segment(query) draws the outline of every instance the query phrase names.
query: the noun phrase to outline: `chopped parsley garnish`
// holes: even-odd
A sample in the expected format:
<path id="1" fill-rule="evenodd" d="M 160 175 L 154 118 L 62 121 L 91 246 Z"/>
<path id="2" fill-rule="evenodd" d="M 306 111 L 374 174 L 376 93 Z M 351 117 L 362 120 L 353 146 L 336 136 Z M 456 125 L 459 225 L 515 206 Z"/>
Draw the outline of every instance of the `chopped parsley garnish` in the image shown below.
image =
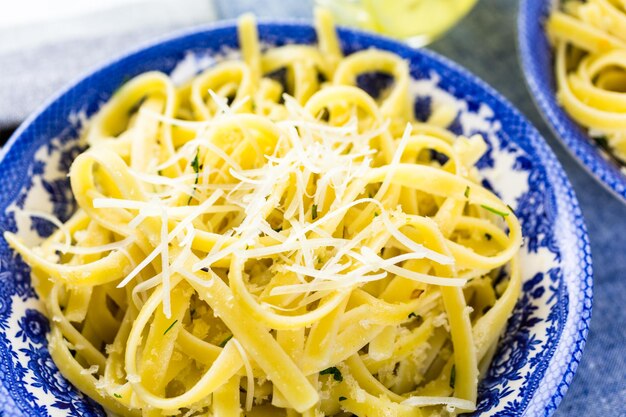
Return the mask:
<path id="1" fill-rule="evenodd" d="M 112 395 L 116 398 L 121 398 L 123 397 L 119 394 L 115 393 Z"/>
<path id="2" fill-rule="evenodd" d="M 450 376 L 449 386 L 454 389 L 455 387 L 456 373 L 456 369 L 454 364 L 451 369 Z"/>
<path id="3" fill-rule="evenodd" d="M 219 345 L 219 347 L 224 348 L 226 345 L 228 341 L 232 339 L 233 335 L 229 335 L 227 338 L 222 341 Z"/>
<path id="4" fill-rule="evenodd" d="M 464 192 L 464 194 L 465 198 L 469 198 L 470 192 L 471 190 L 469 186 L 466 186 L 466 188 Z"/>
<path id="5" fill-rule="evenodd" d="M 504 218 L 505 217 L 509 215 L 509 213 L 503 212 L 496 209 L 492 207 L 486 205 L 482 205 L 481 203 L 481 207 L 491 212 Z"/>
<path id="6" fill-rule="evenodd" d="M 200 169 L 199 160 L 199 148 L 198 148 L 194 157 L 190 164 L 196 174 L 199 173 L 199 167 Z"/>
<path id="7" fill-rule="evenodd" d="M 318 213 L 317 208 L 318 208 L 316 204 L 313 204 L 312 207 L 312 219 L 314 220 L 318 217 Z"/>
<path id="8" fill-rule="evenodd" d="M 489 233 L 485 233 L 484 235 L 486 239 L 486 240 L 490 241 L 492 239 L 492 235 Z"/>
<path id="9" fill-rule="evenodd" d="M 374 212 L 374 217 L 378 217 L 379 215 L 379 213 L 378 212 Z"/>
<path id="10" fill-rule="evenodd" d="M 157 172 L 159 176 L 162 176 L 162 170 L 158 170 Z"/>
<path id="11" fill-rule="evenodd" d="M 200 165 L 199 164 L 199 148 L 197 148 L 196 153 L 193 160 L 191 161 L 190 165 L 193 169 L 196 174 L 194 185 L 198 184 L 199 178 Z M 190 204 L 193 196 L 191 195 L 190 194 L 187 204 Z M 195 185 L 194 187 L 194 193 L 195 191 Z"/>
<path id="12" fill-rule="evenodd" d="M 348 398 L 344 396 L 340 396 L 338 399 L 339 401 L 343 401 L 347 399 Z"/>
<path id="13" fill-rule="evenodd" d="M 334 380 L 339 382 L 343 381 L 343 377 L 340 370 L 336 367 L 330 367 L 323 370 L 318 374 L 323 375 L 332 375 Z"/>
<path id="14" fill-rule="evenodd" d="M 173 327 L 178 321 L 179 320 L 175 320 L 164 332 L 163 335 L 166 335 Z"/>

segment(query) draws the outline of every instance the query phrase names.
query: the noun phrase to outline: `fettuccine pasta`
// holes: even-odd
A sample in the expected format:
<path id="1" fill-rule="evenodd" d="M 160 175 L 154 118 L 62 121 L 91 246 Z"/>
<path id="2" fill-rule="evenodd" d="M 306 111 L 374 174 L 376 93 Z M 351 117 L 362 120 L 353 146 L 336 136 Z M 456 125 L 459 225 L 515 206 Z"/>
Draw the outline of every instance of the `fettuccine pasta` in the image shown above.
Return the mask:
<path id="1" fill-rule="evenodd" d="M 393 416 L 456 415 L 476 408 L 478 380 L 486 371 L 520 292 L 521 280 L 517 257 L 522 233 L 514 212 L 490 191 L 482 187 L 475 164 L 487 148 L 481 137 L 456 137 L 446 130 L 450 111 L 436 110 L 428 123 L 415 121 L 408 89 L 410 77 L 407 62 L 390 52 L 370 49 L 343 56 L 330 16 L 321 10 L 315 15 L 319 45 L 288 45 L 264 50 L 259 43 L 254 19 L 248 15 L 238 22 L 242 59 L 221 61 L 178 87 L 164 73 L 146 72 L 125 83 L 92 119 L 85 134 L 90 148 L 74 160 L 69 175 L 79 210 L 37 248 L 27 247 L 14 233 L 4 237 L 32 268 L 33 282 L 50 319 L 49 351 L 60 370 L 75 386 L 114 413 L 125 416 L 320 416 L 324 415 Z M 358 87 L 360 74 L 389 73 L 394 82 L 374 98 Z"/>
<path id="2" fill-rule="evenodd" d="M 547 31 L 555 47 L 555 62 L 559 101 L 569 114 L 578 122 L 589 129 L 589 133 L 602 145 L 610 150 L 622 163 L 626 163 L 626 2 L 617 0 L 569 0 L 551 14 L 547 22 Z"/>

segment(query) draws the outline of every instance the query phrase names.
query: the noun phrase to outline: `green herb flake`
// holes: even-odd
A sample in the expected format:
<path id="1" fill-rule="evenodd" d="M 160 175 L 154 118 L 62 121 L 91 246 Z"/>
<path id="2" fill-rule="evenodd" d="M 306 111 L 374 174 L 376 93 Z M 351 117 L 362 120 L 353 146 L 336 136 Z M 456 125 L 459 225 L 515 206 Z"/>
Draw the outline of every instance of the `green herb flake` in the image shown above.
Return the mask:
<path id="1" fill-rule="evenodd" d="M 471 190 L 469 186 L 466 186 L 466 188 L 464 192 L 464 194 L 465 198 L 469 198 L 470 192 Z"/>
<path id="2" fill-rule="evenodd" d="M 417 318 L 418 316 L 414 313 L 416 312 L 411 312 L 408 316 L 409 319 L 413 318 Z"/>
<path id="3" fill-rule="evenodd" d="M 318 210 L 317 212 L 318 206 L 315 204 L 313 204 L 312 207 L 312 218 L 313 220 L 317 219 L 318 215 Z"/>
<path id="4" fill-rule="evenodd" d="M 505 217 L 509 215 L 509 213 L 503 212 L 496 209 L 492 207 L 486 205 L 482 205 L 481 203 L 481 207 L 491 212 L 504 218 Z"/>
<path id="5" fill-rule="evenodd" d="M 175 320 L 164 332 L 163 335 L 166 335 L 173 327 L 178 321 L 179 320 Z"/>
<path id="6" fill-rule="evenodd" d="M 232 339 L 233 335 L 229 335 L 227 338 L 222 341 L 219 345 L 219 347 L 224 348 L 226 345 L 228 341 Z"/>
<path id="7" fill-rule="evenodd" d="M 378 217 L 379 215 L 379 213 L 378 212 L 374 212 L 374 217 Z"/>
<path id="8" fill-rule="evenodd" d="M 159 176 L 162 176 L 163 174 L 162 170 L 158 170 L 157 172 Z"/>
<path id="9" fill-rule="evenodd" d="M 492 240 L 492 235 L 489 233 L 485 233 L 484 235 L 486 240 L 488 241 Z"/>
<path id="10" fill-rule="evenodd" d="M 191 161 L 190 165 L 193 169 L 196 174 L 194 183 L 194 187 L 193 192 L 195 193 L 196 190 L 195 185 L 198 184 L 199 178 L 200 165 L 199 162 L 199 148 L 196 148 L 196 153 L 193 160 Z M 190 204 L 193 197 L 193 195 L 190 195 L 186 205 Z"/>
<path id="11" fill-rule="evenodd" d="M 196 153 L 193 160 L 192 160 L 190 164 L 192 168 L 193 168 L 195 173 L 199 173 L 199 148 L 197 148 Z"/>
<path id="12" fill-rule="evenodd" d="M 334 380 L 339 382 L 343 381 L 343 377 L 340 370 L 336 367 L 330 367 L 320 371 L 319 375 L 332 375 Z"/>
<path id="13" fill-rule="evenodd" d="M 122 395 L 115 393 L 112 395 L 116 398 L 122 398 Z"/>
<path id="14" fill-rule="evenodd" d="M 344 401 L 348 398 L 344 396 L 341 396 L 337 399 L 340 401 Z"/>
<path id="15" fill-rule="evenodd" d="M 451 369 L 450 375 L 450 379 L 449 386 L 454 389 L 455 388 L 456 374 L 456 369 L 454 364 Z"/>

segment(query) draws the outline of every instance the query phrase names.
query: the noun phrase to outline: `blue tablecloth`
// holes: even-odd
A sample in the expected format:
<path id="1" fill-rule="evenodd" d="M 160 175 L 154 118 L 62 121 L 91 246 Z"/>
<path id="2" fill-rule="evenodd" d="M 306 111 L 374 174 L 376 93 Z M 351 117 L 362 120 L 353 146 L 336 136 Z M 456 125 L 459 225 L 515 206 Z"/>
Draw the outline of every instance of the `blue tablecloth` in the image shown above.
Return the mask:
<path id="1" fill-rule="evenodd" d="M 587 221 L 593 251 L 595 279 L 593 317 L 588 341 L 581 364 L 568 393 L 556 413 L 557 417 L 580 415 L 589 417 L 602 416 L 626 416 L 626 308 L 622 308 L 621 301 L 626 298 L 626 271 L 626 206 L 615 198 L 581 168 L 559 143 L 538 114 L 525 87 L 516 52 L 516 22 L 517 2 L 510 0 L 480 0 L 478 6 L 454 29 L 443 38 L 432 45 L 432 49 L 460 63 L 492 85 L 518 107 L 542 133 L 557 154 L 574 186 Z M 49 62 L 51 48 L 43 48 L 29 54 L 13 55 L 3 63 L 0 56 L 0 77 L 4 66 L 10 79 L 10 86 L 15 88 L 20 79 L 39 79 L 49 88 L 55 89 L 73 75 L 72 71 L 102 60 L 95 52 L 114 50 L 116 54 L 153 35 L 159 30 L 151 30 L 121 38 L 118 46 L 111 46 L 111 37 L 100 42 L 101 48 L 94 48 L 94 41 L 73 44 L 69 50 L 76 59 L 72 62 L 56 55 L 58 66 L 49 65 L 36 76 L 18 77 L 24 71 L 38 71 L 31 58 L 36 57 L 36 62 Z M 244 12 L 251 11 L 262 17 L 282 18 L 311 17 L 312 0 L 215 0 L 218 15 L 223 18 L 233 18 Z M 21 86 L 17 99 L 24 97 L 24 102 L 0 103 L 0 134 L 7 129 L 6 125 L 19 120 L 43 97 L 42 86 L 29 82 Z"/>

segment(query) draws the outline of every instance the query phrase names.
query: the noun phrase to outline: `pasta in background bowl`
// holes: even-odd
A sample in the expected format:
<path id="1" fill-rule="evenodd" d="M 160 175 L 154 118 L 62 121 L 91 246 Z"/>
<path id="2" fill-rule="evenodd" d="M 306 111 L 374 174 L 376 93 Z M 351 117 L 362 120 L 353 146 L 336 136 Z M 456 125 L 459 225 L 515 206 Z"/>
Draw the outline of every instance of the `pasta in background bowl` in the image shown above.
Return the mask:
<path id="1" fill-rule="evenodd" d="M 494 354 L 494 360 L 479 384 L 475 415 L 544 415 L 554 410 L 574 374 L 586 336 L 591 304 L 591 262 L 585 228 L 571 188 L 556 160 L 536 131 L 496 93 L 462 69 L 428 52 L 413 50 L 394 42 L 355 31 L 341 29 L 337 32 L 345 55 L 373 47 L 393 52 L 406 60 L 411 77 L 407 85 L 413 101 L 411 108 L 418 120 L 439 121 L 456 136 L 480 134 L 487 145 L 485 154 L 477 163 L 482 186 L 494 190 L 519 218 L 525 241 L 521 251 L 522 293 Z M 226 25 L 192 31 L 139 50 L 96 71 L 65 91 L 19 129 L 4 151 L 0 169 L 4 192 L 1 198 L 3 230 L 15 232 L 28 245 L 35 244 L 54 231 L 44 212 L 66 221 L 76 208 L 66 175 L 72 162 L 86 145 L 77 138 L 89 119 L 128 79 L 148 71 L 158 70 L 169 74 L 173 82 L 182 82 L 223 59 L 237 55 L 238 37 L 235 25 Z M 42 303 L 36 299 L 26 263 L 2 242 L 1 255 L 3 273 L 0 351 L 6 371 L 2 376 L 4 409 L 16 413 L 87 415 L 102 415 L 102 409 L 70 385 L 59 372 L 49 354 L 47 340 L 50 325 L 41 311 Z M 288 23 L 263 23 L 258 26 L 262 46 L 313 43 L 316 33 L 309 25 Z M 380 75 L 360 80 L 366 91 L 375 91 L 381 81 Z M 337 382 L 342 378 L 340 370 L 328 368 L 327 373 Z M 473 198 L 464 186 L 457 198 Z M 504 218 L 509 214 L 488 205 L 482 204 Z M 314 219 L 319 216 L 315 205 L 307 215 Z M 122 86 L 116 99 L 123 98 L 129 88 Z M 92 153 L 94 158 L 107 158 L 106 152 Z M 99 369 L 83 369 L 80 373 L 97 373 Z M 168 322 L 162 336 L 170 332 L 172 324 Z M 234 343 L 225 339 L 224 346 L 233 349 Z M 197 155 L 188 165 L 198 166 Z M 113 398 L 123 397 L 123 393 L 114 392 Z M 80 346 L 69 346 L 70 350 L 85 349 Z"/>
<path id="2" fill-rule="evenodd" d="M 561 88 L 557 88 L 555 61 L 557 52 L 549 40 L 547 24 L 550 14 L 562 3 L 548 0 L 536 1 L 524 0 L 520 2 L 518 20 L 518 51 L 526 81 L 532 96 L 542 115 L 569 152 L 599 181 L 622 201 L 626 203 L 626 168 L 623 161 L 624 143 L 621 139 L 621 134 L 612 133 L 605 129 L 608 123 L 614 123 L 624 116 L 619 107 L 613 107 L 613 101 L 598 105 L 597 90 L 589 95 L 592 88 L 584 84 L 588 82 L 596 83 L 597 73 L 590 79 L 580 78 L 580 71 L 588 71 L 589 60 L 582 68 L 567 68 L 568 78 L 576 71 L 575 92 L 568 88 L 568 93 Z M 624 42 L 600 29 L 583 30 L 590 25 L 583 25 L 582 31 L 569 15 L 560 14 L 555 22 L 556 33 L 571 33 L 565 37 L 558 35 L 559 40 L 573 36 L 582 39 L 588 36 L 589 47 L 594 49 L 593 43 L 598 42 L 598 50 L 610 51 L 613 47 L 607 40 L 615 39 L 616 45 Z M 610 8 L 615 8 L 610 1 L 599 1 Z M 615 98 L 616 94 L 605 90 L 600 93 L 603 97 L 607 93 Z M 562 104 L 557 97 L 557 90 L 561 90 Z M 618 12 L 618 19 L 622 19 L 626 16 L 623 12 Z M 602 120 L 600 126 L 592 119 Z M 604 19 L 602 12 L 595 18 Z M 589 107 L 582 103 L 591 100 Z M 575 112 L 575 117 L 570 116 L 571 111 Z M 609 16 L 616 14 L 608 10 Z M 594 71 L 601 68 L 595 65 Z M 571 83 L 560 83 L 565 86 Z M 564 69 L 558 73 L 565 73 Z M 606 100 L 605 96 L 600 101 Z M 603 110 L 607 112 L 597 113 Z"/>

